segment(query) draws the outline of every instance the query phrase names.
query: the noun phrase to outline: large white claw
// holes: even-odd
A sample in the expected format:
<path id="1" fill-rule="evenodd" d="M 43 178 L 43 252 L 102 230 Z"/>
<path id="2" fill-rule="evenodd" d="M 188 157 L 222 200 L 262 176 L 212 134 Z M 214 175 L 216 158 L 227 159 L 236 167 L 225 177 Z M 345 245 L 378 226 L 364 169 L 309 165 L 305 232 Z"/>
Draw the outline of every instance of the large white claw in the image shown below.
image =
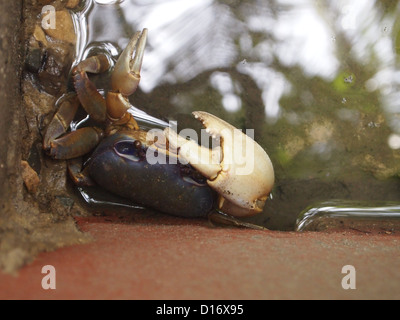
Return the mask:
<path id="1" fill-rule="evenodd" d="M 170 128 L 165 129 L 164 133 L 171 146 L 178 150 L 178 156 L 184 159 L 208 179 L 208 185 L 219 193 L 219 209 L 224 212 L 233 216 L 249 216 L 261 212 L 274 184 L 274 170 L 270 159 L 264 149 L 248 136 L 225 121 L 209 113 L 197 111 L 192 114 L 202 122 L 207 132 L 215 138 L 220 138 L 220 147 L 211 150 L 200 146 L 192 140 L 188 140 L 178 135 Z"/>

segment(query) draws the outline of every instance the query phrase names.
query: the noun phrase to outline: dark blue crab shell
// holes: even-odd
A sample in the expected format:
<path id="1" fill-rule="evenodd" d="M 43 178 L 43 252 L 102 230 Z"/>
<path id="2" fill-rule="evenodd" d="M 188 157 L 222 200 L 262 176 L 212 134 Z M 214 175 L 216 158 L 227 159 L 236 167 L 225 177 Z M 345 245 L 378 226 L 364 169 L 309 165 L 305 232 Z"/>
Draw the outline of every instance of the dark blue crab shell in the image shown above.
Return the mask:
<path id="1" fill-rule="evenodd" d="M 103 188 L 112 193 L 131 200 L 135 203 L 172 215 L 186 217 L 205 217 L 212 210 L 216 195 L 201 176 L 191 166 L 179 164 L 170 164 L 168 160 L 166 164 L 149 164 L 146 155 L 147 148 L 145 141 L 141 141 L 137 132 L 125 132 L 112 135 L 103 140 L 92 155 L 89 164 L 89 173 L 92 179 Z"/>

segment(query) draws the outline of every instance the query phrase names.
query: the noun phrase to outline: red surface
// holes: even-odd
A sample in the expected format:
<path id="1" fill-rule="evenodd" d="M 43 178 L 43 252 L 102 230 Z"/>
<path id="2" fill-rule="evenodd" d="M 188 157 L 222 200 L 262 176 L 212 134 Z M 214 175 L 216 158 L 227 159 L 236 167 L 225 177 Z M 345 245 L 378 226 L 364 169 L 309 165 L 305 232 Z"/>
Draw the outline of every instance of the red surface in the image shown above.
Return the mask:
<path id="1" fill-rule="evenodd" d="M 104 217 L 80 218 L 77 223 L 83 231 L 88 232 L 93 236 L 93 242 L 82 245 L 77 245 L 42 254 L 30 265 L 22 269 L 17 276 L 0 274 L 0 299 L 6 299 L 290 299 L 295 298 L 342 299 L 400 299 L 400 235 L 343 233 L 304 233 L 263 231 L 217 228 L 210 227 L 207 222 L 167 218 L 142 218 L 124 217 Z M 41 286 L 42 277 L 41 270 L 44 265 L 53 265 L 56 269 L 56 290 L 44 290 Z M 351 264 L 356 268 L 356 290 L 344 290 L 341 286 L 343 266 Z"/>

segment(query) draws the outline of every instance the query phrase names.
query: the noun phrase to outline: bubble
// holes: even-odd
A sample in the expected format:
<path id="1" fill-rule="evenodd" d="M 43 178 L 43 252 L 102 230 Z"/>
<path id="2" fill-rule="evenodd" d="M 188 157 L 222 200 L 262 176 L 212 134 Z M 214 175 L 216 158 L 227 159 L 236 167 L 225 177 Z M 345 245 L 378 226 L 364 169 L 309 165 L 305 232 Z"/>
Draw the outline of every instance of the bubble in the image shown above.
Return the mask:
<path id="1" fill-rule="evenodd" d="M 353 79 L 353 75 L 350 75 L 346 77 L 345 76 L 344 81 L 346 83 L 353 83 L 354 77 Z"/>
<path id="2" fill-rule="evenodd" d="M 400 149 L 400 135 L 395 134 L 391 134 L 388 139 L 388 144 L 390 148 L 396 150 Z"/>

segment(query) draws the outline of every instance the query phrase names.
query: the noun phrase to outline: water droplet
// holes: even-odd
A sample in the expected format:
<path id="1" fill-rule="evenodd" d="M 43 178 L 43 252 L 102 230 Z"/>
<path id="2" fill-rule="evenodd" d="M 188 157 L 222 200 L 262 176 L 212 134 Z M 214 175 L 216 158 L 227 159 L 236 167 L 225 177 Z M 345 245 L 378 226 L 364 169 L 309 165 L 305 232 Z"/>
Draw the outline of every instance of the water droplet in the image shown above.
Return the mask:
<path id="1" fill-rule="evenodd" d="M 352 83 L 354 79 L 353 76 L 354 75 L 350 75 L 346 77 L 345 76 L 344 81 L 346 83 Z"/>
<path id="2" fill-rule="evenodd" d="M 368 127 L 371 128 L 376 128 L 380 127 L 380 124 L 372 121 L 368 123 Z"/>
<path id="3" fill-rule="evenodd" d="M 313 208 L 309 208 L 302 212 L 297 220 L 295 230 L 298 231 L 317 231 L 345 229 L 349 229 L 364 232 L 370 232 L 374 230 L 380 231 L 388 230 L 392 232 L 394 230 L 400 230 L 400 205 L 388 202 L 384 203 L 350 202 L 352 201 L 330 201 L 317 204 Z"/>

